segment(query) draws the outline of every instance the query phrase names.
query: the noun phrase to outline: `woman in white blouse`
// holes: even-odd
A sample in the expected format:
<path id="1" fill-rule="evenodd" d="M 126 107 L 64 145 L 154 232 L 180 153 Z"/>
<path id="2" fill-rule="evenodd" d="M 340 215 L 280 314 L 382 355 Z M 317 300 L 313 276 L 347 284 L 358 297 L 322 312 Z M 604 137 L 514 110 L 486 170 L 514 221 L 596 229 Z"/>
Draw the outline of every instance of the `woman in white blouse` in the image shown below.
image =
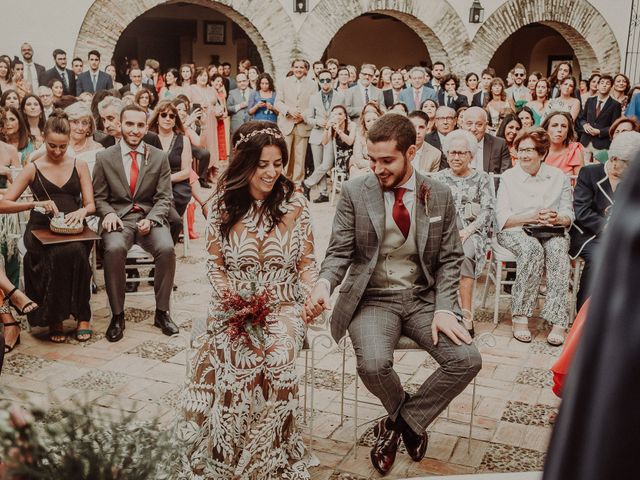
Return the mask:
<path id="1" fill-rule="evenodd" d="M 530 342 L 532 337 L 528 327 L 528 318 L 532 316 L 543 271 L 547 274 L 547 294 L 541 316 L 553 326 L 546 340 L 553 345 L 561 345 L 564 341 L 569 312 L 568 294 L 570 269 L 568 250 L 569 238 L 566 233 L 574 218 L 571 189 L 569 179 L 561 170 L 543 163 L 550 146 L 550 138 L 546 131 L 538 127 L 532 127 L 521 131 L 513 142 L 519 159 L 515 167 L 506 171 L 502 176 L 497 196 L 496 212 L 498 232 L 497 239 L 499 244 L 512 252 L 516 257 L 517 269 L 515 282 L 512 291 L 512 309 L 513 336 L 519 341 Z M 547 238 L 534 238 L 523 231 L 523 225 L 565 226 L 565 233 Z"/>

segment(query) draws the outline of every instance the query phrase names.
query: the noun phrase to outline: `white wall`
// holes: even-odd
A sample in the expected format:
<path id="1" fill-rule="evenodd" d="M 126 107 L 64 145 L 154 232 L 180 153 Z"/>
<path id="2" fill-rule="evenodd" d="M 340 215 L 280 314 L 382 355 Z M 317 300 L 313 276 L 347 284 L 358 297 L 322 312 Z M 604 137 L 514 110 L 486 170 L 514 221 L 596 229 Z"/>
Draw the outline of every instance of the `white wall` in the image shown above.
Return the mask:
<path id="1" fill-rule="evenodd" d="M 76 39 L 85 15 L 94 0 L 1 0 L 0 31 L 0 52 L 12 55 L 19 54 L 20 43 L 28 40 L 34 47 L 36 61 L 48 67 L 52 65 L 51 51 L 55 48 L 61 48 L 67 51 L 68 56 L 72 57 Z M 629 17 L 632 0 L 590 0 L 591 4 L 599 10 L 611 27 L 618 41 L 623 59 L 626 48 Z M 471 0 L 448 0 L 462 18 L 471 36 L 476 32 L 479 26 L 467 23 Z M 279 0 L 287 14 L 292 18 L 295 27 L 299 28 L 304 20 L 305 14 L 293 14 L 293 0 Z M 504 0 L 481 0 L 487 19 Z M 310 9 L 323 0 L 309 0 Z"/>

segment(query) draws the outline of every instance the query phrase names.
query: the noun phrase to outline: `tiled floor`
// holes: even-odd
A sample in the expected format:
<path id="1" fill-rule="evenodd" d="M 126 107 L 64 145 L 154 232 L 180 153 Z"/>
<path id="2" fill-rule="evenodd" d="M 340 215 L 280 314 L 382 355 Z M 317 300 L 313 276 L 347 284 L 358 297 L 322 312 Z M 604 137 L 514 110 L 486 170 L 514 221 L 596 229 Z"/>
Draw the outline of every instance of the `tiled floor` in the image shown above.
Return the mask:
<path id="1" fill-rule="evenodd" d="M 426 457 L 421 463 L 414 463 L 401 451 L 388 479 L 487 472 L 535 471 L 541 469 L 551 430 L 547 418 L 559 401 L 550 390 L 551 376 L 548 370 L 561 350 L 545 343 L 545 327 L 536 325 L 534 342 L 527 345 L 512 339 L 507 304 L 503 304 L 500 324 L 493 326 L 491 312 L 481 309 L 477 313 L 476 332 L 493 334 L 496 346 L 481 346 L 484 364 L 476 382 L 473 436 L 468 450 L 469 421 L 473 387 L 468 387 L 429 428 L 430 441 Z M 82 344 L 70 339 L 63 345 L 54 345 L 46 340 L 46 331 L 23 332 L 22 343 L 8 358 L 0 382 L 0 397 L 45 402 L 51 394 L 61 403 L 75 397 L 93 401 L 107 412 L 117 408 L 138 412 L 141 418 L 158 416 L 167 423 L 174 417 L 181 386 L 185 376 L 186 339 L 170 340 L 152 326 L 154 304 L 152 295 L 127 298 L 127 326 L 124 339 L 114 345 L 106 341 L 104 334 L 110 315 L 104 290 L 101 286 L 92 301 L 96 334 L 90 342 Z M 312 448 L 322 464 L 313 469 L 313 480 L 378 478 L 367 457 L 372 435 L 370 423 L 359 428 L 357 457 L 354 456 L 353 401 L 347 400 L 344 406 L 345 417 L 341 423 L 341 368 L 343 355 L 338 347 L 323 340 L 318 342 L 315 352 L 315 376 L 313 434 Z M 172 314 L 186 338 L 193 319 L 204 317 L 210 288 L 204 274 L 204 240 L 192 241 L 188 258 L 179 258 Z M 408 391 L 414 390 L 438 367 L 434 360 L 422 352 L 396 353 L 395 366 Z M 322 257 L 328 241 L 333 208 L 324 204 L 312 206 L 318 257 Z M 353 352 L 347 349 L 345 385 L 347 397 L 353 397 L 355 370 Z M 362 404 L 359 408 L 360 422 L 371 420 L 385 414 L 380 406 Z M 361 387 L 359 398 L 370 401 L 376 400 Z M 304 377 L 305 354 L 298 359 L 300 374 Z M 71 331 L 74 325 L 71 321 L 65 326 Z M 204 229 L 200 217 L 199 232 Z M 100 270 L 98 284 L 103 284 Z M 310 332 L 312 340 L 318 333 Z"/>

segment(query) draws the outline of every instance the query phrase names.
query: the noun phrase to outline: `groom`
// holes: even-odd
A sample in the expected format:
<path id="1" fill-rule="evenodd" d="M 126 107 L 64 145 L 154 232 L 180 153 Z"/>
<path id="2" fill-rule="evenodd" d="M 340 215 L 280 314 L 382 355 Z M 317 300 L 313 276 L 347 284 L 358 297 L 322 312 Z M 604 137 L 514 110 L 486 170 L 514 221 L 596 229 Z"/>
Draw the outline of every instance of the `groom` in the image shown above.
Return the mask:
<path id="1" fill-rule="evenodd" d="M 377 438 L 370 456 L 373 465 L 383 476 L 392 468 L 401 438 L 412 459 L 419 462 L 425 455 L 428 440 L 426 428 L 471 381 L 481 368 L 481 357 L 461 322 L 457 296 L 462 252 L 452 195 L 447 187 L 416 172 L 412 165 L 416 150 L 416 132 L 410 120 L 398 114 L 386 114 L 369 129 L 367 147 L 373 173 L 355 179 L 344 184 L 334 220 L 332 235 L 317 283 L 305 302 L 305 317 L 312 318 L 328 307 L 331 291 L 340 285 L 349 269 L 332 313 L 331 332 L 337 342 L 348 332 L 356 354 L 358 374 L 369 391 L 378 397 L 389 414 L 373 428 Z M 411 338 L 441 365 L 412 397 L 406 393 L 393 366 L 393 351 L 401 334 Z"/>

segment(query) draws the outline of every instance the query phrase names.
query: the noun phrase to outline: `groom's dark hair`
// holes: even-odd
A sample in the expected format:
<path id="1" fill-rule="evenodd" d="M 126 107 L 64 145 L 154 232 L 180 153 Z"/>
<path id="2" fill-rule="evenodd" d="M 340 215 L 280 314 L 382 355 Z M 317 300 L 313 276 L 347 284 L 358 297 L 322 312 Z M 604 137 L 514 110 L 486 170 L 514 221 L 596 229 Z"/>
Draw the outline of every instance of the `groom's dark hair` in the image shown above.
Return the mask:
<path id="1" fill-rule="evenodd" d="M 375 143 L 390 141 L 395 140 L 397 148 L 404 156 L 411 145 L 416 145 L 416 130 L 412 123 L 406 116 L 392 113 L 388 113 L 379 118 L 368 131 L 368 141 Z"/>

